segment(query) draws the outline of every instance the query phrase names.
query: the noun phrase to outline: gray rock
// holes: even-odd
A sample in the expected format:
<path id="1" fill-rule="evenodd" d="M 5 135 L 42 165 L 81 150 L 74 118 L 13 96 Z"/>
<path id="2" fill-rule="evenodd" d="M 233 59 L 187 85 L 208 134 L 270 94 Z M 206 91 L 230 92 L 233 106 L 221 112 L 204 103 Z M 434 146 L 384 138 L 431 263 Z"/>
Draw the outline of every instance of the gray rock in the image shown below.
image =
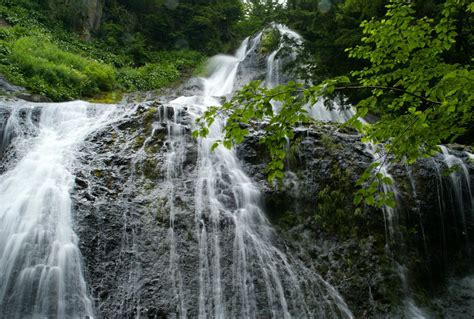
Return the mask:
<path id="1" fill-rule="evenodd" d="M 0 92 L 3 91 L 7 93 L 16 93 L 25 91 L 25 89 L 21 87 L 14 85 L 8 82 L 3 75 L 0 74 Z"/>
<path id="2" fill-rule="evenodd" d="M 17 95 L 17 98 L 27 101 L 35 103 L 48 103 L 53 101 L 49 98 L 48 97 L 36 94 L 26 93 L 22 93 Z"/>
<path id="3" fill-rule="evenodd" d="M 472 248 L 472 241 L 461 234 L 459 220 L 452 208 L 448 199 L 442 213 L 436 200 L 439 175 L 430 160 L 443 167 L 442 158 L 422 160 L 410 169 L 417 185 L 414 193 L 406 167 L 396 165 L 390 169 L 400 193 L 398 217 L 400 227 L 399 242 L 386 251 L 386 223 L 382 210 L 364 206 L 360 216 L 355 214 L 352 201 L 355 182 L 372 160 L 357 134 L 332 123 L 295 129 L 300 141 L 287 161 L 288 171 L 281 187 L 270 184 L 265 176 L 265 166 L 269 159 L 268 152 L 258 141 L 262 131 L 258 125 L 237 151 L 245 170 L 263 192 L 263 203 L 268 217 L 276 230 L 275 244 L 286 254 L 296 269 L 308 269 L 307 275 L 318 273 L 341 293 L 356 316 L 380 317 L 389 315 L 402 301 L 403 290 L 393 263 L 397 261 L 407 266 L 411 280 L 420 292 L 429 293 L 440 290 L 448 274 L 470 260 L 462 255 Z M 173 181 L 174 197 L 168 198 L 166 162 L 171 143 L 168 139 L 163 115 L 172 115 L 166 104 L 152 102 L 136 107 L 136 112 L 90 136 L 81 150 L 73 199 L 76 228 L 85 265 L 85 272 L 94 297 L 99 317 L 109 318 L 119 314 L 124 318 L 140 316 L 157 317 L 177 317 L 180 294 L 187 296 L 185 302 L 189 318 L 198 316 L 199 275 L 195 272 L 200 259 L 194 223 L 197 152 L 196 142 L 191 138 L 189 129 L 184 131 L 184 158 L 182 168 Z M 233 229 L 231 220 L 221 219 L 223 287 L 232 286 Z M 176 210 L 174 232 L 179 267 L 184 284 L 182 293 L 175 291 L 170 268 L 169 211 L 172 202 Z M 177 114 L 181 127 L 191 127 L 189 116 L 184 112 Z M 331 205 L 332 200 L 336 206 L 330 214 L 317 217 L 324 205 Z M 266 305 L 260 303 L 261 315 L 265 317 Z M 441 177 L 446 189 L 450 179 Z M 444 240 L 440 239 L 441 224 L 445 233 Z M 453 151 L 462 159 L 463 151 Z M 474 166 L 467 164 L 472 176 Z M 470 235 L 473 221 L 468 220 Z"/>

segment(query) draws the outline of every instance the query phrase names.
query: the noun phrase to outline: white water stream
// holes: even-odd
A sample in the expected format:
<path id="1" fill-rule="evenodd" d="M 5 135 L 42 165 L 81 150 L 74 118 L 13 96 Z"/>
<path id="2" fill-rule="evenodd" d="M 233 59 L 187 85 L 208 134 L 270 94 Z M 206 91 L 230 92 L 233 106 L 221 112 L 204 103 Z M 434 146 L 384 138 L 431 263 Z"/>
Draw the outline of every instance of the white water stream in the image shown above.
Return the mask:
<path id="1" fill-rule="evenodd" d="M 286 255 L 274 245 L 274 232 L 261 207 L 260 192 L 249 177 L 244 173 L 233 149 L 229 150 L 221 146 L 211 152 L 214 142 L 222 138 L 222 129 L 226 119 L 216 119 L 207 138 L 203 138 L 198 141 L 198 176 L 195 193 L 195 225 L 199 246 L 199 318 L 253 318 L 261 316 L 276 318 L 305 317 L 323 318 L 328 317 L 353 317 L 342 298 L 333 287 L 316 274 L 312 273 L 312 278 L 300 278 L 295 272 Z M 185 109 L 195 119 L 210 106 L 220 105 L 219 97 L 231 95 L 236 87 L 235 79 L 239 65 L 253 47 L 245 40 L 234 56 L 216 56 L 211 61 L 211 75 L 202 80 L 204 87 L 201 94 L 176 99 L 170 102 L 176 114 Z M 223 251 L 223 240 L 228 240 L 228 235 L 222 229 L 222 224 L 233 224 L 232 282 L 224 284 L 224 255 L 228 255 L 229 251 Z M 303 285 L 311 286 L 312 294 L 303 293 Z M 170 237 L 170 248 L 175 246 L 174 239 Z M 178 316 L 184 317 L 183 309 Z M 317 306 L 309 307 L 307 302 Z"/>
<path id="2" fill-rule="evenodd" d="M 82 318 L 94 315 L 92 302 L 84 280 L 77 237 L 72 229 L 71 206 L 70 192 L 74 184 L 74 178 L 71 172 L 76 153 L 76 148 L 88 134 L 99 128 L 111 118 L 111 107 L 95 106 L 79 101 L 67 103 L 41 105 L 41 116 L 36 124 L 33 119 L 33 105 L 25 102 L 8 103 L 11 113 L 6 129 L 10 137 L 16 136 L 12 143 L 17 151 L 18 161 L 13 167 L 0 177 L 0 318 Z M 37 132 L 33 135 L 25 134 L 28 132 Z"/>

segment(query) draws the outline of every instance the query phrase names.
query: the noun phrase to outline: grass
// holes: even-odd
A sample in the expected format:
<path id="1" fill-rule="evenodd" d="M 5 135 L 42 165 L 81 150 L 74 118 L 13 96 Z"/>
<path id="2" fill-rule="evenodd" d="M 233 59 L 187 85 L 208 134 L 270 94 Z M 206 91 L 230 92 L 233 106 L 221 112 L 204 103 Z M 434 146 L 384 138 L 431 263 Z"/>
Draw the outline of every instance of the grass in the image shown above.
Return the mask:
<path id="1" fill-rule="evenodd" d="M 11 53 L 8 58 L 9 62 L 17 67 L 19 71 L 19 76 L 23 76 L 22 84 L 24 84 L 37 93 L 51 97 L 54 100 L 67 100 L 85 96 L 92 96 L 101 92 L 106 92 L 114 89 L 116 80 L 116 71 L 112 66 L 89 59 L 83 57 L 63 50 L 49 40 L 47 37 L 37 35 L 33 36 L 22 37 L 13 42 L 11 46 Z"/>
<path id="2" fill-rule="evenodd" d="M 61 26 L 47 25 L 41 21 L 48 21 L 40 13 L 22 8 L 12 3 L 0 6 L 0 17 L 9 24 L 0 28 L 0 73 L 14 84 L 26 87 L 33 93 L 44 95 L 55 101 L 79 99 L 89 99 L 99 102 L 116 102 L 126 92 L 154 90 L 175 84 L 191 74 L 193 69 L 204 63 L 204 56 L 198 52 L 186 50 L 178 51 L 143 51 L 148 60 L 144 65 L 134 66 L 133 57 L 127 55 L 123 52 L 113 52 L 100 41 L 84 42 L 77 35 L 65 31 Z"/>

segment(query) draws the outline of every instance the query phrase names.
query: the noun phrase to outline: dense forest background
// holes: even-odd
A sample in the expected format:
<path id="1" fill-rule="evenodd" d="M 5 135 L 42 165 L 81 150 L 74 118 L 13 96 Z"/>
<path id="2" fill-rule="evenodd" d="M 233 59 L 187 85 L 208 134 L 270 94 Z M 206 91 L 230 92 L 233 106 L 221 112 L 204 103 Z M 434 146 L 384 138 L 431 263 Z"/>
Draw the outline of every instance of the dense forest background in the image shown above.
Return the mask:
<path id="1" fill-rule="evenodd" d="M 243 38 L 261 29 L 273 20 L 286 24 L 303 35 L 306 41 L 302 64 L 312 66 L 312 72 L 304 71 L 305 76 L 321 79 L 342 74 L 365 66 L 360 60 L 350 59 L 344 49 L 356 45 L 362 37 L 360 22 L 375 17 L 382 17 L 386 11 L 387 0 L 289 0 L 286 4 L 269 0 L 132 0 L 82 0 L 78 1 L 62 0 L 3 0 L 0 9 L 3 26 L 0 30 L 0 72 L 12 81 L 55 100 L 62 100 L 92 96 L 104 91 L 113 91 L 119 89 L 123 91 L 150 90 L 168 85 L 187 75 L 204 61 L 204 57 L 219 53 L 232 51 Z M 461 11 L 458 26 L 459 39 L 454 48 L 445 55 L 454 62 L 469 63 L 473 47 L 472 16 Z M 417 15 L 439 18 L 444 0 L 425 0 L 416 2 Z M 91 59 L 100 64 L 95 66 L 97 73 L 87 69 L 82 58 Z M 36 58 L 44 59 L 41 64 L 48 65 L 48 71 L 33 63 Z M 66 64 L 61 60 L 74 60 Z M 74 65 L 73 69 L 67 69 L 69 65 Z"/>
<path id="2" fill-rule="evenodd" d="M 274 21 L 286 24 L 304 37 L 305 42 L 294 70 L 299 70 L 298 77 L 315 83 L 369 67 L 368 59 L 350 58 L 346 49 L 360 45 L 364 31 L 360 26 L 363 21 L 384 18 L 390 0 L 289 0 L 285 2 L 268 0 L 60 0 L 3 0 L 0 5 L 0 73 L 13 83 L 25 87 L 34 93 L 59 101 L 81 98 L 99 102 L 119 101 L 124 92 L 147 91 L 173 86 L 189 76 L 202 74 L 207 57 L 219 53 L 231 53 L 245 37 L 261 30 Z M 472 68 L 472 54 L 474 46 L 473 13 L 464 8 L 466 4 L 459 3 L 450 15 L 455 18 L 455 43 L 443 49 L 435 63 Z M 435 0 L 423 0 L 413 2 L 415 18 L 427 17 L 433 29 L 443 18 L 443 9 L 449 1 Z M 370 89 L 341 91 L 353 105 L 373 94 Z M 461 143 L 472 143 L 472 127 L 456 137 Z M 420 70 L 425 73 L 433 70 Z"/>

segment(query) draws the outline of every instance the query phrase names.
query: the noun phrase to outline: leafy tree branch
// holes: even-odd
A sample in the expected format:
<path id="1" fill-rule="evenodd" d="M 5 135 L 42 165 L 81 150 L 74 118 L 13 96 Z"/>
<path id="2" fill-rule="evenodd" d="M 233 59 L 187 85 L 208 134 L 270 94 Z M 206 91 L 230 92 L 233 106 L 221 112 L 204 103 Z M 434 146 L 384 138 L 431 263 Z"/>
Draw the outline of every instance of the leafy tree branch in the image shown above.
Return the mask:
<path id="1" fill-rule="evenodd" d="M 263 88 L 260 82 L 250 83 L 221 107 L 212 108 L 199 120 L 200 128 L 195 135 L 207 136 L 207 126 L 212 124 L 214 117 L 221 113 L 228 117 L 224 131 L 224 139 L 218 142 L 229 148 L 235 143 L 241 143 L 248 132 L 247 126 L 253 121 L 265 121 L 265 134 L 261 141 L 269 148 L 272 159 L 268 166 L 269 178 L 281 178 L 283 174 L 286 144 L 294 138 L 293 129 L 302 123 L 311 123 L 306 109 L 322 98 L 330 108 L 332 98 L 347 90 L 363 90 L 371 92 L 368 97 L 360 100 L 355 106 L 356 114 L 346 125 L 352 125 L 363 134 L 363 141 L 384 146 L 383 162 L 376 161 L 361 177 L 357 185 L 365 187 L 356 195 L 355 203 L 360 204 L 364 200 L 367 204 L 378 206 L 394 204 L 393 197 L 379 191 L 382 185 L 392 183 L 391 179 L 380 173 L 380 166 L 389 161 L 405 161 L 412 163 L 421 157 L 430 156 L 438 152 L 438 145 L 451 141 L 465 132 L 466 128 L 474 123 L 473 113 L 474 95 L 474 73 L 471 60 L 466 64 L 450 63 L 446 58 L 455 47 L 457 38 L 456 25 L 459 14 L 472 15 L 473 7 L 467 0 L 446 0 L 439 20 L 416 17 L 414 6 L 409 0 L 391 0 L 384 18 L 362 22 L 363 36 L 361 44 L 347 50 L 350 57 L 368 62 L 368 66 L 344 76 L 323 81 L 317 85 L 306 87 L 299 83 L 291 83 L 271 89 Z M 360 120 L 369 113 L 377 115 L 378 121 L 369 125 Z"/>

